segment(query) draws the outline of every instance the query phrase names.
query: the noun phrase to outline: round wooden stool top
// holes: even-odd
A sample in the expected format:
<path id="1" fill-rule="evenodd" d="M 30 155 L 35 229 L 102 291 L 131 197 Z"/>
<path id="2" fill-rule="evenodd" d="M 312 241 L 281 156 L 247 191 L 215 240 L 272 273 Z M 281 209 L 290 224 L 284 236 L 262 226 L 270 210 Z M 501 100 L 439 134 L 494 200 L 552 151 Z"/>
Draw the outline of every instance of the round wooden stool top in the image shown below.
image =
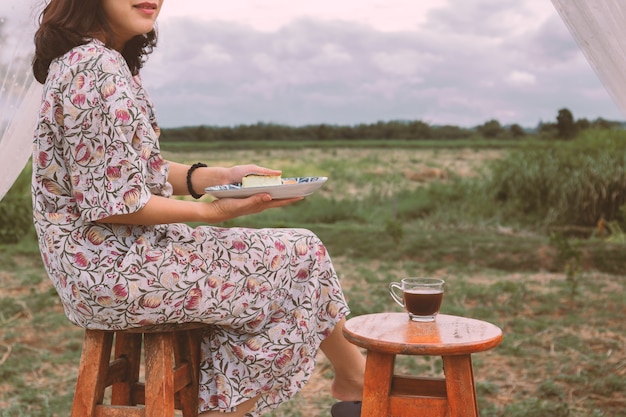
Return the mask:
<path id="1" fill-rule="evenodd" d="M 464 355 L 491 349 L 499 344 L 503 338 L 501 329 L 490 323 L 479 320 L 449 315 L 439 314 L 434 322 L 415 322 L 410 320 L 407 313 L 379 313 L 357 316 L 347 321 L 343 330 L 345 337 L 354 344 L 372 351 L 394 354 L 415 355 Z"/>

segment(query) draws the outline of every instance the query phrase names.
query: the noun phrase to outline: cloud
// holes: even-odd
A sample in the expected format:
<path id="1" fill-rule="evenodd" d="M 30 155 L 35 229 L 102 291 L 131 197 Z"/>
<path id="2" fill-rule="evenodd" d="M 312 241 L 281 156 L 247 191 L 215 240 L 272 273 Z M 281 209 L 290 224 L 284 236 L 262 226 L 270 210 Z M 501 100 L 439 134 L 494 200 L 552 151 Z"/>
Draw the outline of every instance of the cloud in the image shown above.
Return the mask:
<path id="1" fill-rule="evenodd" d="M 510 73 L 506 79 L 510 84 L 515 85 L 521 86 L 528 85 L 534 85 L 536 82 L 536 76 L 533 74 L 528 72 L 515 70 Z"/>
<path id="2" fill-rule="evenodd" d="M 429 123 L 474 126 L 495 118 L 504 124 L 513 123 L 534 127 L 540 121 L 554 120 L 559 108 L 568 107 L 578 117 L 620 118 L 618 112 L 554 11 L 527 6 L 536 3 L 507 0 L 468 0 L 429 10 L 419 27 L 413 30 L 383 31 L 362 21 L 314 18 L 302 18 L 285 23 L 275 30 L 260 30 L 248 24 L 186 18 L 168 18 L 160 23 L 161 44 L 143 71 L 146 85 L 156 103 L 160 120 L 163 126 L 252 124 L 260 121 L 296 125 L 323 123 L 340 124 L 372 123 L 380 120 L 419 119 Z"/>
<path id="3" fill-rule="evenodd" d="M 300 18 L 311 18 L 324 21 L 340 20 L 363 24 L 380 31 L 414 30 L 424 23 L 428 12 L 448 5 L 449 0 L 431 0 L 425 1 L 403 0 L 319 0 L 315 1 L 299 0 L 230 0 L 226 2 L 208 2 L 204 0 L 186 0 L 183 2 L 165 3 L 160 20 L 167 20 L 172 18 L 193 16 L 200 20 L 211 21 L 226 21 L 244 25 L 261 32 L 275 31 Z"/>

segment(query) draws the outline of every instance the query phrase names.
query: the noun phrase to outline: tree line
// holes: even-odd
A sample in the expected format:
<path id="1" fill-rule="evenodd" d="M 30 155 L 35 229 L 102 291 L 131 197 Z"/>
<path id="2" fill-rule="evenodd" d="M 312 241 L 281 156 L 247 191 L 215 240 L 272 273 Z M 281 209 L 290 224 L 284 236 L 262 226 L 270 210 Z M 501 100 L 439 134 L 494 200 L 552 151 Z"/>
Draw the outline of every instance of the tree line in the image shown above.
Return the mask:
<path id="1" fill-rule="evenodd" d="M 411 121 L 380 121 L 370 124 L 342 125 L 319 124 L 300 126 L 292 126 L 269 123 L 260 123 L 248 125 L 226 126 L 192 126 L 162 129 L 161 141 L 192 142 L 237 141 L 339 141 L 362 140 L 445 140 L 478 139 L 517 140 L 530 136 L 542 139 L 560 139 L 567 140 L 575 138 L 580 132 L 589 129 L 604 129 L 621 128 L 624 123 L 600 118 L 591 121 L 587 119 L 575 119 L 571 111 L 566 108 L 559 110 L 555 122 L 541 123 L 534 129 L 524 128 L 518 124 L 504 125 L 494 119 L 472 128 L 468 128 L 451 125 L 431 125 L 419 120 Z"/>

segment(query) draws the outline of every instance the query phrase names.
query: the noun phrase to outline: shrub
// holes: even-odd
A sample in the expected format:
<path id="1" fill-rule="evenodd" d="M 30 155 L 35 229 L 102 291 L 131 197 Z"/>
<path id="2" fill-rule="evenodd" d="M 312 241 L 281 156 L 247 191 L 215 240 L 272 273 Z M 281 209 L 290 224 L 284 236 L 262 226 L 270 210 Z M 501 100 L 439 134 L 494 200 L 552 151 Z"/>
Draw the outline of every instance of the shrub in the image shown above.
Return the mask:
<path id="1" fill-rule="evenodd" d="M 11 188 L 0 202 L 0 244 L 11 244 L 19 242 L 23 236 L 33 232 L 34 229 L 32 221 L 32 208 L 30 188 L 31 169 L 30 165 L 25 168 Z"/>
<path id="2" fill-rule="evenodd" d="M 547 225 L 563 225 L 596 226 L 599 221 L 614 221 L 623 222 L 621 208 L 626 200 L 626 132 L 614 130 L 610 131 L 598 131 L 592 130 L 584 133 L 579 139 L 569 142 L 552 143 L 544 148 L 527 148 L 513 152 L 506 158 L 494 162 L 491 166 L 491 174 L 488 180 L 486 189 L 492 199 L 513 217 L 524 217 L 530 221 L 539 221 Z"/>

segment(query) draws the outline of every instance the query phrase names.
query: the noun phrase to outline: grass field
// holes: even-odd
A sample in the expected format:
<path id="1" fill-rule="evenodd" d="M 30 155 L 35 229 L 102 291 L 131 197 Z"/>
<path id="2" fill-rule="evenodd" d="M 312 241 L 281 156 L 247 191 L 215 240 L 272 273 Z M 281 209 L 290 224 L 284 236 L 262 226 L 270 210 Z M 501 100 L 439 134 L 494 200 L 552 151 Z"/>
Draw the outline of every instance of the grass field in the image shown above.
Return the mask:
<path id="1" fill-rule="evenodd" d="M 229 224 L 259 226 L 305 226 L 317 232 L 327 244 L 341 278 L 354 315 L 385 311 L 400 311 L 387 294 L 387 284 L 406 276 L 429 275 L 445 278 L 448 284 L 441 312 L 487 320 L 503 328 L 504 342 L 496 349 L 473 356 L 481 417 L 626 417 L 626 291 L 624 243 L 597 238 L 556 242 L 531 227 L 525 228 L 504 218 L 484 219 L 466 215 L 469 209 L 418 203 L 420 215 L 410 216 L 417 208 L 404 208 L 398 194 L 436 184 L 443 184 L 457 178 L 475 178 L 489 161 L 502 157 L 502 151 L 491 149 L 296 149 L 258 151 L 186 150 L 166 153 L 169 158 L 186 162 L 202 161 L 217 165 L 251 162 L 283 169 L 284 176 L 329 176 L 329 180 L 321 192 L 288 209 L 252 216 Z M 18 246 L 0 246 L 0 417 L 60 417 L 69 415 L 82 340 L 82 331 L 70 325 L 42 268 L 35 240 L 26 237 Z M 270 417 L 327 417 L 333 400 L 328 393 L 333 371 L 323 356 L 318 357 L 317 372 L 297 398 L 274 411 Z M 441 374 L 439 359 L 401 357 L 397 371 L 425 375 Z"/>

